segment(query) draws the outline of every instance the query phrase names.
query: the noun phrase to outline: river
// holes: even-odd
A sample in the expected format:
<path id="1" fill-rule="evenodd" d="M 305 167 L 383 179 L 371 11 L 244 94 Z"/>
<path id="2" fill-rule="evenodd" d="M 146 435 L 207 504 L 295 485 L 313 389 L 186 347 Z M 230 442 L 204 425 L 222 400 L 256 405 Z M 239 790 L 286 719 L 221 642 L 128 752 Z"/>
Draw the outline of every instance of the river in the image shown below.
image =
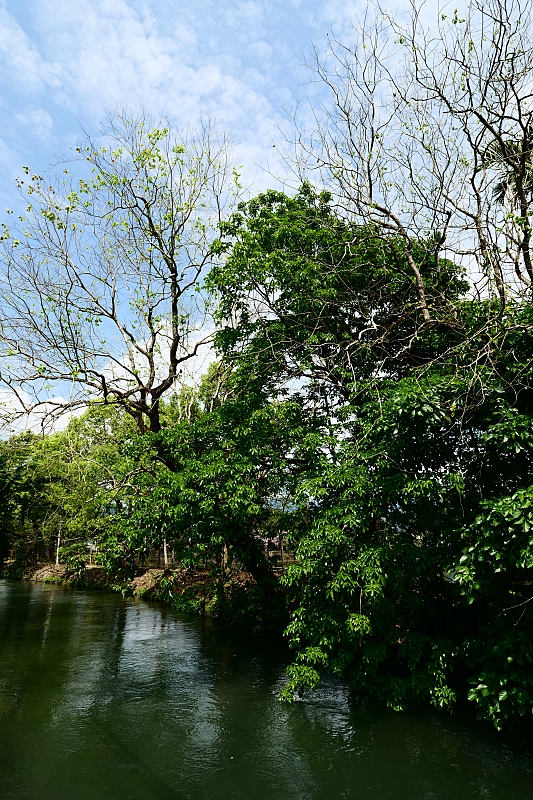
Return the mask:
<path id="1" fill-rule="evenodd" d="M 468 717 L 420 709 L 399 714 L 362 700 L 351 699 L 343 683 L 329 678 L 313 696 L 288 706 L 277 701 L 288 653 L 280 642 L 255 638 L 212 621 L 186 617 L 171 610 L 116 595 L 0 580 L 0 800 L 334 800 L 531 800 L 533 796 L 533 747 L 519 735 L 500 734 Z"/>

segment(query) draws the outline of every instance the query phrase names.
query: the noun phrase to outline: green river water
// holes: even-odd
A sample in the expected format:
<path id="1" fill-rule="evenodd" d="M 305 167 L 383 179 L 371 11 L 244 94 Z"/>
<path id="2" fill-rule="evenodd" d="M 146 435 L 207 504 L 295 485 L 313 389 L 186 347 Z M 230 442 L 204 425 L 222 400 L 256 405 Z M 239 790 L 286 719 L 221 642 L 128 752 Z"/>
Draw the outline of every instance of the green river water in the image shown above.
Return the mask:
<path id="1" fill-rule="evenodd" d="M 69 590 L 47 585 L 0 581 L 0 798 L 19 800 L 263 800 L 474 800 L 533 800 L 533 748 L 526 734 L 502 735 L 466 716 L 421 710 L 395 713 L 364 701 L 350 698 L 343 683 L 329 679 L 313 696 L 288 706 L 277 701 L 288 655 L 282 644 L 254 638 L 212 622 L 186 617 L 168 609 L 110 594 Z"/>

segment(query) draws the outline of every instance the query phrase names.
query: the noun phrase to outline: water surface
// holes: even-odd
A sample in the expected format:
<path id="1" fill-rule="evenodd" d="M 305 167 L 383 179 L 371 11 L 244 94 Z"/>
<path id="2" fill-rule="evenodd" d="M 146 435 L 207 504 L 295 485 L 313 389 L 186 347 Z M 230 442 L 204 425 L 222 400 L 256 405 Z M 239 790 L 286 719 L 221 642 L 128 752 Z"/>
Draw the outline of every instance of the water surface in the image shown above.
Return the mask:
<path id="1" fill-rule="evenodd" d="M 524 737 L 502 735 L 469 719 L 426 710 L 398 714 L 361 701 L 351 701 L 344 684 L 330 680 L 312 698 L 286 706 L 277 700 L 288 652 L 277 641 L 256 639 L 212 622 L 187 617 L 168 609 L 100 592 L 74 591 L 47 585 L 0 581 L 0 800 L 240 800 L 533 800 L 533 749 Z"/>

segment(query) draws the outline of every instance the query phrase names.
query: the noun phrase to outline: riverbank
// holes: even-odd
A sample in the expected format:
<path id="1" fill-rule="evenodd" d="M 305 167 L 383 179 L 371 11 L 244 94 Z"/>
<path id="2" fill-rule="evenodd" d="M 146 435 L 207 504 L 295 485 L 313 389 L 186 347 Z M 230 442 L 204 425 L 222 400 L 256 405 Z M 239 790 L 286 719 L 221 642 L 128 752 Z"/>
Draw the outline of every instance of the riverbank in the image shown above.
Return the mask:
<path id="1" fill-rule="evenodd" d="M 278 629 L 282 630 L 286 621 L 286 608 L 282 598 L 266 598 L 264 588 L 258 585 L 250 573 L 233 568 L 224 570 L 172 569 L 152 568 L 141 570 L 131 580 L 110 575 L 106 569 L 97 565 L 87 565 L 81 570 L 69 570 L 65 564 L 42 563 L 36 566 L 20 568 L 15 571 L 9 565 L 0 573 L 0 577 L 16 578 L 20 580 L 116 592 L 125 597 L 132 596 L 165 604 L 187 613 L 218 618 L 228 622 L 254 628 L 258 631 Z"/>
<path id="2" fill-rule="evenodd" d="M 397 714 L 378 703 L 351 695 L 347 683 L 328 676 L 312 696 L 291 704 L 278 702 L 279 690 L 286 680 L 287 647 L 274 637 L 251 637 L 227 625 L 203 624 L 199 617 L 186 617 L 154 603 L 123 601 L 118 593 L 61 590 L 28 581 L 0 581 L 0 797 L 12 800 L 177 800 L 240 800 L 253 797 L 259 800 L 320 800 L 393 798 L 397 800 L 445 800 L 522 800 L 533 797 L 533 737 L 520 733 L 502 734 L 464 714 L 419 707 Z"/>

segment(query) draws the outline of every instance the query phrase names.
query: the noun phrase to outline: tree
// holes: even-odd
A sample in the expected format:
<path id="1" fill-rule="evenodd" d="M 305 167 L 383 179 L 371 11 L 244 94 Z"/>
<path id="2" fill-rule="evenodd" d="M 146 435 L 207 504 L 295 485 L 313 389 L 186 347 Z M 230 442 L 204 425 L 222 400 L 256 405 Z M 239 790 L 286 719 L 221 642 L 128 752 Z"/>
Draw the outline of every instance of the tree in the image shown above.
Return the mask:
<path id="1" fill-rule="evenodd" d="M 531 102 L 531 3 L 518 0 L 470 2 L 462 14 L 435 8 L 434 26 L 423 26 L 421 5 L 413 0 L 407 18 L 393 17 L 376 3 L 373 17 L 370 11 L 354 29 L 350 45 L 330 36 L 328 49 L 322 54 L 317 49 L 311 68 L 331 93 L 323 114 L 316 111 L 314 130 L 300 129 L 296 136 L 296 168 L 299 176 L 314 176 L 334 193 L 339 213 L 364 225 L 372 224 L 386 236 L 391 231 L 403 238 L 424 325 L 431 324 L 434 314 L 426 296 L 425 282 L 409 252 L 411 241 L 426 240 L 430 231 L 437 250 L 467 267 L 479 293 L 496 294 L 502 307 L 513 294 L 528 290 L 533 279 L 531 244 L 531 133 L 533 121 Z"/>
<path id="2" fill-rule="evenodd" d="M 13 544 L 14 533 L 18 526 L 21 514 L 21 508 L 26 505 L 27 489 L 25 478 L 25 464 L 27 457 L 27 436 L 15 441 L 8 442 L 4 441 L 0 443 L 0 566 L 5 561 Z"/>
<path id="3" fill-rule="evenodd" d="M 285 695 L 317 683 L 324 668 L 347 676 L 357 690 L 376 695 L 395 709 L 423 699 L 445 707 L 466 696 L 477 704 L 479 716 L 492 718 L 499 728 L 508 720 L 533 710 L 530 678 L 532 571 L 530 494 L 533 475 L 531 336 L 531 307 L 517 311 L 500 343 L 497 363 L 486 367 L 476 390 L 470 369 L 479 342 L 464 347 L 464 361 L 446 358 L 445 341 L 443 358 L 392 381 L 387 375 L 360 383 L 360 394 L 342 407 L 336 427 L 336 460 L 327 457 L 325 449 L 313 472 L 301 476 L 302 495 L 312 506 L 311 524 L 300 540 L 296 564 L 288 568 L 285 579 L 298 598 L 288 630 L 296 656 Z M 521 381 L 509 381 L 516 362 Z M 463 313 L 477 315 L 483 310 L 475 305 Z"/>
<path id="4" fill-rule="evenodd" d="M 432 238 L 409 243 L 425 287 L 432 324 L 424 320 L 403 237 L 370 225 L 361 227 L 335 215 L 332 195 L 317 193 L 306 183 L 293 198 L 271 191 L 241 206 L 223 229 L 232 239 L 226 262 L 211 272 L 210 283 L 219 294 L 221 329 L 217 339 L 227 361 L 254 379 L 260 376 L 272 397 L 281 390 L 296 394 L 307 411 L 304 440 L 312 443 L 291 484 L 294 519 L 300 519 L 296 564 L 288 566 L 283 581 L 293 601 L 288 632 L 295 655 L 284 697 L 317 684 L 324 669 L 347 676 L 358 689 L 374 694 L 396 709 L 416 699 L 447 706 L 469 693 L 481 713 L 501 726 L 504 721 L 533 708 L 529 661 L 532 570 L 529 497 L 533 475 L 532 402 L 533 379 L 531 302 L 509 298 L 503 316 L 498 297 L 471 298 L 462 268 L 444 258 L 428 258 Z"/>
<path id="5" fill-rule="evenodd" d="M 138 435 L 134 420 L 119 408 L 95 403 L 80 417 L 72 419 L 65 430 L 44 437 L 28 432 L 16 435 L 1 444 L 2 472 L 4 476 L 2 513 L 0 523 L 5 542 L 3 558 L 11 551 L 15 561 L 14 570 L 44 560 L 50 561 L 60 557 L 62 562 L 83 563 L 87 557 L 89 541 L 99 547 L 103 542 L 110 543 L 117 516 L 131 479 L 144 466 L 138 458 L 134 461 L 125 454 L 126 445 Z M 129 555 L 115 547 L 115 554 L 108 553 L 102 560 L 110 566 Z"/>
<path id="6" fill-rule="evenodd" d="M 305 379 L 334 404 L 347 401 L 357 390 L 358 381 L 377 372 L 399 377 L 416 365 L 429 363 L 436 355 L 431 336 L 445 336 L 449 346 L 461 340 L 461 321 L 457 315 L 458 300 L 468 288 L 462 268 L 439 256 L 439 244 L 432 237 L 406 245 L 402 237 L 391 232 L 387 235 L 376 225 L 359 226 L 337 216 L 331 193 L 317 192 L 306 182 L 293 197 L 272 190 L 240 205 L 236 213 L 220 227 L 231 251 L 224 262 L 212 268 L 207 283 L 217 295 L 219 326 L 217 341 L 226 358 L 240 364 L 247 360 L 249 373 L 262 375 L 272 389 L 291 379 Z M 424 320 L 410 266 L 413 259 L 425 285 L 425 295 L 432 308 L 432 324 L 422 328 Z"/>
<path id="7" fill-rule="evenodd" d="M 212 245 L 218 223 L 236 187 L 236 173 L 232 170 L 228 140 L 207 123 L 198 133 L 174 131 L 169 124 L 121 112 L 109 118 L 100 141 L 89 139 L 77 148 L 77 159 L 70 171 L 63 163 L 63 177 L 41 177 L 26 168 L 18 183 L 27 211 L 12 224 L 4 224 L 0 286 L 4 299 L 1 312 L 0 379 L 17 400 L 20 415 L 39 408 L 45 420 L 84 405 L 96 397 L 121 407 L 134 418 L 140 431 L 161 429 L 159 401 L 174 385 L 196 354 L 211 340 L 207 312 L 200 289 L 204 274 L 216 255 Z M 52 389 L 67 399 L 49 400 Z M 88 176 L 82 165 L 91 167 Z"/>
<path id="8" fill-rule="evenodd" d="M 225 552 L 229 560 L 237 560 L 253 577 L 270 599 L 276 592 L 277 581 L 265 551 L 268 540 L 283 536 L 296 538 L 296 526 L 292 511 L 293 483 L 306 458 L 307 438 L 314 428 L 304 421 L 306 417 L 297 401 L 269 400 L 253 389 L 227 399 L 216 408 L 200 412 L 190 420 L 184 420 L 159 434 L 166 463 L 172 462 L 171 469 L 153 461 L 151 475 L 145 472 L 137 475 L 129 522 L 133 535 L 168 541 L 180 562 L 192 565 L 202 563 L 205 558 L 221 560 Z M 142 449 L 151 445 L 141 438 L 136 445 Z"/>

